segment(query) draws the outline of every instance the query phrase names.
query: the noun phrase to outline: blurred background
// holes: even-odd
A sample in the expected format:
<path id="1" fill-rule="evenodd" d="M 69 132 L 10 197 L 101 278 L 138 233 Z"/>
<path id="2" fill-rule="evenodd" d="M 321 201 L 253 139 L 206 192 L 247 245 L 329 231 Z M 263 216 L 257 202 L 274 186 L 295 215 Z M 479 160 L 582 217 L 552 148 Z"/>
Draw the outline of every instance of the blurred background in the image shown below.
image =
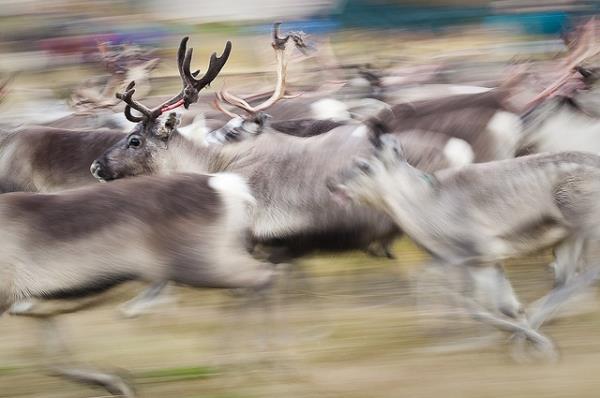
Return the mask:
<path id="1" fill-rule="evenodd" d="M 244 317 L 231 316 L 232 299 L 224 293 L 173 288 L 175 302 L 166 303 L 152 313 L 135 319 L 120 319 L 114 308 L 142 287 L 131 284 L 115 290 L 100 308 L 62 316 L 63 327 L 76 358 L 109 368 L 115 365 L 126 370 L 144 397 L 209 397 L 213 398 L 320 397 L 368 398 L 379 397 L 596 397 L 600 388 L 600 315 L 596 308 L 580 308 L 578 313 L 547 327 L 547 334 L 558 341 L 564 358 L 557 364 L 517 365 L 506 355 L 507 344 L 477 345 L 472 339 L 492 332 L 465 319 L 450 324 L 418 312 L 412 288 L 416 272 L 426 257 L 405 238 L 394 246 L 397 260 L 374 259 L 358 252 L 339 255 L 317 255 L 301 260 L 304 272 L 295 279 L 310 281 L 310 290 L 301 282 L 288 289 L 283 314 L 286 326 L 271 330 L 269 338 L 261 337 L 262 312 L 249 306 Z M 0 107 L 0 126 L 11 126 L 49 122 L 69 114 L 71 93 L 83 84 L 101 87 L 111 75 L 158 57 L 161 63 L 143 72 L 148 96 L 174 94 L 180 87 L 174 54 L 182 36 L 188 35 L 194 50 L 194 65 L 205 70 L 211 52 L 221 52 L 227 39 L 234 43 L 231 58 L 208 93 L 227 85 L 243 92 L 272 84 L 274 64 L 270 36 L 273 21 L 283 21 L 283 31 L 304 30 L 316 51 L 307 57 L 295 52 L 290 65 L 290 85 L 308 90 L 320 82 L 354 78 L 362 67 L 396 78 L 402 87 L 417 87 L 424 82 L 492 86 L 515 60 L 550 59 L 565 50 L 560 36 L 583 18 L 600 13 L 600 1 L 588 0 L 217 0 L 103 0 L 0 0 L 0 82 L 6 82 Z M 99 397 L 103 392 L 53 379 L 39 369 L 38 333 L 30 319 L 4 316 L 0 322 L 0 397 Z M 507 271 L 524 303 L 541 296 L 552 284 L 550 272 L 540 265 L 550 263 L 549 252 L 511 263 Z M 127 48 L 132 51 L 129 57 L 118 57 Z"/>

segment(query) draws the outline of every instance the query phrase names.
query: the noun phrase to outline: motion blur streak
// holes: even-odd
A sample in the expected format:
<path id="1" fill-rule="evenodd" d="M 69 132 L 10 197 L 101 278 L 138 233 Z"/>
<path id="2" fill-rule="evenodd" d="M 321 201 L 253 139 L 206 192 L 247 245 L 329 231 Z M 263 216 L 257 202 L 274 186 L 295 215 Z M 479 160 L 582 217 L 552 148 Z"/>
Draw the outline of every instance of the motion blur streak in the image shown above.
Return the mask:
<path id="1" fill-rule="evenodd" d="M 294 398 L 505 397 L 596 397 L 600 388 L 600 310 L 596 296 L 600 262 L 595 220 L 600 162 L 600 39 L 600 2 L 592 0 L 97 0 L 0 0 L 0 337 L 0 397 L 96 397 L 121 393 L 129 397 Z M 85 385 L 63 381 L 55 375 L 76 360 L 107 372 Z M 86 382 L 73 368 L 68 378 Z"/>

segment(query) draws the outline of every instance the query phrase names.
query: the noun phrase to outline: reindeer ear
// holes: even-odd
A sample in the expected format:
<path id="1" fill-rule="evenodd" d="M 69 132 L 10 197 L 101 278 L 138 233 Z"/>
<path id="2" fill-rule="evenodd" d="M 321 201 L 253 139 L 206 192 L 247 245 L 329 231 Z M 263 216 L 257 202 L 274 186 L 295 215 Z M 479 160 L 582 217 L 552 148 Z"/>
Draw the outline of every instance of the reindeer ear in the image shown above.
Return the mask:
<path id="1" fill-rule="evenodd" d="M 269 114 L 262 112 L 258 112 L 257 114 L 253 115 L 249 121 L 256 124 L 257 126 L 257 132 L 261 133 L 263 129 L 267 126 L 268 122 L 271 117 Z"/>
<path id="2" fill-rule="evenodd" d="M 179 115 L 172 111 L 168 116 L 163 125 L 162 124 L 155 134 L 162 139 L 168 139 L 172 133 L 172 132 L 176 130 L 180 123 L 180 119 Z"/>

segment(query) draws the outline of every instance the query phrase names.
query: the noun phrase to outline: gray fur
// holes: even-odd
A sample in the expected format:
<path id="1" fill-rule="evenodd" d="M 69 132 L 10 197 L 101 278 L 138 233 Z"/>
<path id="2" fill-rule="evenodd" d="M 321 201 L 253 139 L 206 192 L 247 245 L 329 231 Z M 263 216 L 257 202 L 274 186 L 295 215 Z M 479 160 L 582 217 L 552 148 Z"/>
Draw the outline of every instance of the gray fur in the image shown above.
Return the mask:
<path id="1" fill-rule="evenodd" d="M 89 165 L 97 156 L 124 136 L 122 132 L 107 130 L 68 130 L 37 126 L 29 126 L 17 130 L 0 132 L 0 192 L 30 191 L 35 192 L 53 192 L 95 183 L 94 179 L 88 174 Z"/>
<path id="2" fill-rule="evenodd" d="M 414 168 L 408 164 L 401 148 L 392 136 L 383 136 L 374 155 L 367 160 L 358 160 L 355 166 L 340 174 L 330 186 L 333 191 L 386 212 L 414 240 L 438 261 L 446 264 L 466 266 L 474 276 L 477 269 L 484 266 L 494 266 L 500 261 L 549 247 L 556 247 L 555 275 L 558 287 L 567 285 L 585 264 L 584 258 L 586 243 L 598 241 L 600 234 L 597 224 L 600 214 L 597 203 L 600 196 L 600 156 L 578 152 L 533 155 L 515 159 L 471 165 L 458 169 L 445 169 L 432 174 Z M 476 316 L 498 326 L 526 336 L 547 349 L 551 348 L 550 342 L 533 331 L 540 325 L 523 329 L 522 307 L 507 281 L 500 283 L 503 277 L 494 276 L 491 283 L 499 291 L 486 293 L 498 297 L 494 305 L 496 310 L 517 321 L 483 315 L 477 309 Z M 547 297 L 554 297 L 559 293 L 556 288 Z M 474 283 L 481 283 L 482 278 L 474 278 Z"/>
<path id="3" fill-rule="evenodd" d="M 125 139 L 116 144 L 92 165 L 92 170 L 98 178 L 109 180 L 145 174 L 166 174 L 179 171 L 210 172 L 228 171 L 238 173 L 247 178 L 258 203 L 251 230 L 255 242 L 288 247 L 294 257 L 315 249 L 329 249 L 366 248 L 373 242 L 390 242 L 399 232 L 391 220 L 381 213 L 362 206 L 342 206 L 330 196 L 325 186 L 327 177 L 347 167 L 354 156 L 367 155 L 370 151 L 367 125 L 353 124 L 336 128 L 325 134 L 311 137 L 297 137 L 275 132 L 230 145 L 205 147 L 195 145 L 173 130 L 168 139 L 160 138 L 150 126 L 137 128 Z M 438 170 L 451 164 L 442 152 L 447 140 L 435 133 L 414 132 L 405 134 L 401 138 L 409 150 L 412 164 L 431 170 Z M 143 145 L 134 148 L 127 144 L 131 137 L 139 139 Z"/>
<path id="4" fill-rule="evenodd" d="M 0 217 L 3 227 L 0 232 L 3 243 L 1 257 L 0 313 L 17 300 L 33 297 L 48 298 L 74 298 L 96 293 L 128 280 L 135 279 L 154 283 L 169 280 L 194 287 L 216 287 L 223 288 L 258 287 L 267 284 L 273 275 L 270 267 L 251 258 L 245 250 L 246 216 L 252 204 L 249 196 L 243 193 L 244 183 L 230 191 L 210 184 L 216 177 L 192 174 L 183 174 L 169 177 L 147 177 L 108 184 L 101 184 L 55 194 L 12 193 L 0 196 Z M 236 194 L 235 189 L 241 189 L 241 194 Z"/>
<path id="5" fill-rule="evenodd" d="M 308 138 L 302 138 L 281 134 L 260 135 L 256 139 L 217 148 L 196 146 L 174 131 L 166 143 L 151 133 L 139 131 L 131 132 L 143 140 L 143 146 L 136 149 L 127 146 L 127 139 L 122 140 L 100 157 L 93 167 L 97 176 L 108 180 L 143 174 L 167 174 L 180 171 L 207 172 L 211 173 L 222 171 L 235 172 L 246 177 L 259 204 L 253 218 L 251 231 L 257 242 L 291 245 L 295 255 L 315 248 L 334 249 L 349 247 L 366 247 L 373 241 L 394 236 L 398 231 L 386 216 L 363 207 L 346 208 L 336 203 L 328 194 L 325 188 L 325 179 L 327 175 L 346 166 L 353 155 L 362 153 L 369 148 L 367 136 L 351 137 L 351 131 L 356 128 L 347 126 L 336 129 L 327 134 Z"/>

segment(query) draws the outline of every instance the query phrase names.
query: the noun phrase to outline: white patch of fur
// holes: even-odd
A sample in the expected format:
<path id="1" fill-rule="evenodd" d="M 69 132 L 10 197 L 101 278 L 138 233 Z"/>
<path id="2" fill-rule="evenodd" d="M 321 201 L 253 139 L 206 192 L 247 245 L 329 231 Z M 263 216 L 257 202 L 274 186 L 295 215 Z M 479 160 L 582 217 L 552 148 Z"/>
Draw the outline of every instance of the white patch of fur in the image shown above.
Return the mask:
<path id="1" fill-rule="evenodd" d="M 198 144 L 202 144 L 205 142 L 205 138 L 208 133 L 208 130 L 206 126 L 204 115 L 201 113 L 196 115 L 192 123 L 186 126 L 178 128 L 179 133 L 191 141 Z"/>
<path id="2" fill-rule="evenodd" d="M 366 137 L 369 131 L 369 129 L 366 125 L 362 124 L 355 129 L 353 131 L 351 134 L 352 137 L 358 137 L 358 138 L 362 137 Z"/>
<path id="3" fill-rule="evenodd" d="M 443 152 L 445 156 L 453 167 L 460 167 L 469 164 L 473 162 L 475 156 L 471 146 L 465 141 L 461 139 L 453 137 L 449 139 L 444 148 Z"/>
<path id="4" fill-rule="evenodd" d="M 346 105 L 342 102 L 334 99 L 329 98 L 325 98 L 317 101 L 310 105 L 313 118 L 318 119 L 330 119 L 340 121 L 351 120 L 351 115 L 348 110 Z"/>
<path id="5" fill-rule="evenodd" d="M 497 143 L 496 147 L 498 150 L 498 159 L 510 158 L 513 157 L 518 143 L 522 135 L 523 126 L 520 117 L 513 113 L 502 111 L 498 111 L 492 118 L 486 127 L 495 137 Z"/>
<path id="6" fill-rule="evenodd" d="M 241 199 L 244 203 L 251 204 L 255 204 L 256 202 L 245 179 L 240 175 L 232 173 L 219 173 L 212 176 L 208 183 L 210 187 L 224 194 L 224 196 L 232 196 Z"/>
<path id="7" fill-rule="evenodd" d="M 582 151 L 596 153 L 600 153 L 600 122 L 578 112 L 571 110 L 566 107 L 556 110 L 550 114 L 543 114 L 546 118 L 545 122 L 540 126 L 536 126 L 534 131 L 527 131 L 528 137 L 528 142 L 535 144 L 539 152 L 578 151 Z"/>
<path id="8" fill-rule="evenodd" d="M 402 88 L 396 91 L 395 96 L 397 97 L 396 102 L 407 102 L 438 98 L 460 94 L 468 94 L 486 92 L 492 89 L 485 87 L 460 85 L 442 84 L 424 84 L 415 86 Z"/>
<path id="9" fill-rule="evenodd" d="M 355 87 L 368 87 L 370 86 L 370 82 L 366 79 L 361 77 L 357 77 L 350 80 L 349 85 Z"/>
<path id="10" fill-rule="evenodd" d="M 219 279 L 228 281 L 233 284 L 250 286 L 263 285 L 273 278 L 273 268 L 250 257 L 245 248 L 246 233 L 250 227 L 250 217 L 255 206 L 255 200 L 245 179 L 237 174 L 229 173 L 220 173 L 212 176 L 208 185 L 220 192 L 225 204 L 225 210 L 221 221 L 216 228 L 215 235 L 221 237 L 211 246 L 215 256 L 215 263 L 219 263 L 219 268 L 215 271 L 220 275 Z"/>
<path id="11" fill-rule="evenodd" d="M 34 301 L 30 299 L 26 299 L 26 300 L 19 301 L 15 303 L 10 307 L 8 312 L 13 315 L 25 314 L 29 312 L 34 306 Z"/>
<path id="12" fill-rule="evenodd" d="M 457 85 L 451 85 L 453 86 L 449 86 L 449 89 L 450 93 L 459 95 L 462 94 L 473 94 L 487 92 L 491 90 L 491 88 L 477 86 Z"/>

